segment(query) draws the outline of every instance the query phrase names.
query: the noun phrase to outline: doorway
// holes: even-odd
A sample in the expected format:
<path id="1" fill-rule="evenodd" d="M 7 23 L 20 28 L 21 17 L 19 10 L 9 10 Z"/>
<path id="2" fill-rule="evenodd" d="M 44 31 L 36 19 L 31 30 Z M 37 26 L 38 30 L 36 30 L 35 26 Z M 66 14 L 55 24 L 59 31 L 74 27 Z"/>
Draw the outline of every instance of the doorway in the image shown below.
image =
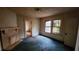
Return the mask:
<path id="1" fill-rule="evenodd" d="M 66 20 L 65 21 L 64 34 L 64 44 L 71 47 L 75 48 L 76 41 L 77 37 L 77 32 L 78 24 L 78 20 L 74 18 L 70 18 Z"/>
<path id="2" fill-rule="evenodd" d="M 32 35 L 32 21 L 30 20 L 25 20 L 25 37 L 31 37 Z"/>

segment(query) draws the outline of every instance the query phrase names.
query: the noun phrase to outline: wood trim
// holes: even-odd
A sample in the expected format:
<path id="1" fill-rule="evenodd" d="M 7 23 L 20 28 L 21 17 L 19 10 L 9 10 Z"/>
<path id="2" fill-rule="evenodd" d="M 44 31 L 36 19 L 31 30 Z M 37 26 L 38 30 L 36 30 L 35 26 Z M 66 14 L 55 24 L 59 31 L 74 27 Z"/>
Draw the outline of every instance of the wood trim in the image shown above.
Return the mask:
<path id="1" fill-rule="evenodd" d="M 9 46 L 5 49 L 3 50 L 11 50 L 21 42 L 21 41 L 22 40 L 18 41 L 13 44 Z"/>
<path id="2" fill-rule="evenodd" d="M 8 46 L 10 46 L 10 47 L 17 42 L 15 41 L 12 45 L 11 42 L 11 37 L 18 35 L 18 33 L 19 27 L 0 27 L 1 35 L 1 44 L 2 50 L 9 48 Z M 2 41 L 6 38 L 2 38 L 5 36 L 8 37 L 8 41 L 9 45 L 4 48 L 4 42 Z M 11 31 L 10 31 L 11 33 L 13 31 L 14 32 L 10 34 L 10 33 L 9 34 L 9 30 L 13 30 Z M 8 33 L 7 34 L 5 33 L 7 29 L 8 29 Z M 3 30 L 4 32 L 4 33 L 2 32 Z"/>

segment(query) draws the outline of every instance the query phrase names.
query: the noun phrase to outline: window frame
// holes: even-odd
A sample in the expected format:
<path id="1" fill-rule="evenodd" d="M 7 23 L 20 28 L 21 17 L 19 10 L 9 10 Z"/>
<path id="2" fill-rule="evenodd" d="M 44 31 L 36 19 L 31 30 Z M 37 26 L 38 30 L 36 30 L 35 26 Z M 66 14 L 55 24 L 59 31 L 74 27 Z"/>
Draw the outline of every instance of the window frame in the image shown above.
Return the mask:
<path id="1" fill-rule="evenodd" d="M 55 19 L 53 20 L 45 20 L 44 25 L 44 31 L 45 33 L 54 34 L 60 34 L 61 32 L 61 25 L 62 23 L 61 19 L 59 19 L 58 20 L 59 20 L 61 21 L 60 24 L 59 29 L 60 29 L 59 33 L 53 33 L 53 27 L 59 27 L 57 26 L 52 26 L 54 25 L 53 21 L 57 19 Z M 50 33 L 45 31 L 46 26 L 46 22 L 48 21 L 51 21 L 51 26 L 47 26 L 50 27 L 51 27 Z"/>
<path id="2" fill-rule="evenodd" d="M 59 29 L 60 29 L 59 33 L 53 33 L 53 27 L 56 27 L 58 28 L 58 26 L 53 26 L 54 25 L 53 21 L 54 23 L 54 20 L 60 20 L 60 21 L 62 20 L 60 19 L 55 19 L 52 21 L 52 33 L 55 34 L 60 34 L 61 32 L 61 22 L 60 23 Z"/>
<path id="3" fill-rule="evenodd" d="M 45 20 L 44 27 L 44 31 L 45 33 L 49 33 L 49 34 L 53 32 L 51 32 L 52 30 L 52 21 L 50 20 Z M 50 29 L 51 27 L 50 32 L 46 32 L 45 29 L 46 27 L 50 27 Z M 49 21 L 51 21 L 51 26 L 46 26 L 46 22 Z"/>

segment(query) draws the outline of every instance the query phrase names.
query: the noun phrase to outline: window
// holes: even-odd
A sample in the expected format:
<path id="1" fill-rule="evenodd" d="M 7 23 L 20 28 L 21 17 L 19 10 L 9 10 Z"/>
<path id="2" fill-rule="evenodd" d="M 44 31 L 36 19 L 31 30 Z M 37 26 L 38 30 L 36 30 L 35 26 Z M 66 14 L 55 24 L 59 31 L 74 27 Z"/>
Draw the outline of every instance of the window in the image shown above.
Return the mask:
<path id="1" fill-rule="evenodd" d="M 51 33 L 58 34 L 60 33 L 61 21 L 62 20 L 53 20 L 53 22 L 49 21 L 46 21 L 45 24 L 45 32 L 49 33 L 53 32 Z M 52 26 L 51 27 L 51 25 L 52 25 Z M 53 31 L 51 31 L 51 30 L 52 30 Z"/>
<path id="2" fill-rule="evenodd" d="M 45 32 L 50 33 L 51 33 L 51 21 L 46 21 L 45 24 Z"/>
<path id="3" fill-rule="evenodd" d="M 60 33 L 60 32 L 61 20 L 54 20 L 53 23 L 52 33 L 56 34 Z"/>

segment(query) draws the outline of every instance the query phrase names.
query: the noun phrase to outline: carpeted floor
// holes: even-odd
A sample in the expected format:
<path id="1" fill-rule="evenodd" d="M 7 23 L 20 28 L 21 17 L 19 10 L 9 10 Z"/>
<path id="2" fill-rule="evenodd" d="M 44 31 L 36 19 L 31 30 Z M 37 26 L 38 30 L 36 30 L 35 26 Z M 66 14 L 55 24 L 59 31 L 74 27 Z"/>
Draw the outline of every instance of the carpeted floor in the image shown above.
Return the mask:
<path id="1" fill-rule="evenodd" d="M 62 44 L 64 43 L 61 43 L 52 39 L 52 40 L 49 38 L 42 36 L 38 36 L 34 37 L 24 38 L 22 42 L 13 49 L 11 50 L 14 51 L 72 51 L 72 49 L 64 45 Z"/>

